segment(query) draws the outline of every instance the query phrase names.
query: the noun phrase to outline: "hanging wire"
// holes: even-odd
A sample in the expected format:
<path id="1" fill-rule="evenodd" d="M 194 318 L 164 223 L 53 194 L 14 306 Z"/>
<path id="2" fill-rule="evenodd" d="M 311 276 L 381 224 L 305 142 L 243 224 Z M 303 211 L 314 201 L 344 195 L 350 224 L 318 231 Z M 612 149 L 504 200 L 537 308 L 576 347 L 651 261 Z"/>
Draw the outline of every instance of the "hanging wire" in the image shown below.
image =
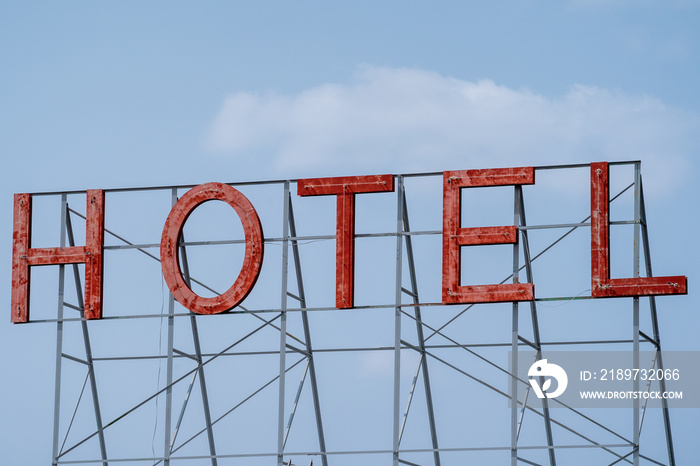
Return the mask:
<path id="1" fill-rule="evenodd" d="M 164 306 L 164 277 L 161 275 L 161 301 L 160 320 L 159 333 L 158 356 L 158 371 L 156 392 L 160 391 L 160 383 L 162 363 L 162 342 L 163 328 Z M 152 453 L 154 458 L 156 457 L 155 450 L 155 442 L 158 425 L 159 402 L 158 404 L 159 396 L 155 397 L 155 419 L 152 440 Z"/>

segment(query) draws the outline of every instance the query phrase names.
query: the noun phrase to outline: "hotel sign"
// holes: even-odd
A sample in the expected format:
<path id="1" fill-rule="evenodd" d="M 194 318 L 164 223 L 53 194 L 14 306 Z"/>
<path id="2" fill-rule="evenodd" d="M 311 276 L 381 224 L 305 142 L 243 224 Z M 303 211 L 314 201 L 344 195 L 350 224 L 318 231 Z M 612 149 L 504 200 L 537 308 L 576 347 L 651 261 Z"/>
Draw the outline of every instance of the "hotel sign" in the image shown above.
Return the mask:
<path id="1" fill-rule="evenodd" d="M 199 314 L 215 314 L 229 311 L 241 303 L 254 287 L 261 271 L 264 252 L 264 237 L 262 224 L 252 203 L 238 190 L 223 183 L 207 183 L 192 188 L 176 202 L 165 221 L 160 242 L 160 255 L 163 277 L 175 299 L 192 312 Z M 460 283 L 460 247 L 477 245 L 514 244 L 518 241 L 518 227 L 513 225 L 465 228 L 461 226 L 461 190 L 465 188 L 535 184 L 535 171 L 533 167 L 445 171 L 443 175 L 442 238 L 442 304 L 455 304 L 530 301 L 534 299 L 534 283 L 472 285 Z M 84 314 L 86 319 L 99 319 L 102 315 L 105 196 L 103 190 L 90 188 L 87 192 L 85 246 L 37 248 L 31 247 L 32 198 L 30 194 L 15 194 L 14 201 L 11 313 L 13 323 L 29 322 L 30 267 L 63 264 L 85 264 Z M 200 297 L 186 284 L 180 265 L 178 244 L 186 220 L 196 207 L 211 200 L 223 201 L 231 206 L 240 218 L 245 235 L 245 254 L 241 272 L 227 291 L 215 297 Z M 683 276 L 610 278 L 610 243 L 609 168 L 606 162 L 590 164 L 591 226 L 591 293 L 593 298 L 648 296 L 687 293 L 687 278 Z M 336 306 L 340 310 L 354 308 L 355 195 L 366 193 L 394 192 L 394 175 L 360 176 L 301 179 L 297 181 L 297 196 L 336 196 Z"/>

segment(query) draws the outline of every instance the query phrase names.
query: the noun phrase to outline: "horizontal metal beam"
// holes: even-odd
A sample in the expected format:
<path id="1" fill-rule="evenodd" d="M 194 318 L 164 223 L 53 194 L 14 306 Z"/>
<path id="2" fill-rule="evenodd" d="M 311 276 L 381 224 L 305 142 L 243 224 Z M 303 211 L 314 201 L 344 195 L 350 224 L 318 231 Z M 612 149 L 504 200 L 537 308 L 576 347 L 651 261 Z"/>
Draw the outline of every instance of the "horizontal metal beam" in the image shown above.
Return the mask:
<path id="1" fill-rule="evenodd" d="M 415 453 L 452 452 L 456 453 L 463 452 L 504 451 L 510 451 L 510 446 L 505 447 L 472 447 L 431 449 L 427 448 L 423 449 L 401 449 L 399 453 Z M 329 456 L 344 455 L 370 455 L 391 454 L 394 450 L 373 450 L 351 451 L 338 450 L 340 451 L 316 452 L 285 452 L 285 456 L 305 456 L 312 457 L 325 455 Z M 630 446 L 629 444 L 598 444 L 596 445 L 555 445 L 551 447 L 545 445 L 529 446 L 518 446 L 518 450 L 530 450 L 534 451 L 552 449 L 559 450 L 605 448 L 626 448 Z M 232 458 L 249 458 L 276 457 L 277 453 L 266 452 L 255 454 L 224 454 L 218 455 L 215 457 L 221 459 Z M 113 458 L 108 460 L 114 462 L 146 462 L 161 461 L 165 458 L 159 457 L 144 457 L 140 458 Z M 190 456 L 170 457 L 170 461 L 188 461 L 205 459 L 211 459 L 212 456 L 203 455 L 199 456 Z M 89 464 L 102 462 L 100 460 L 77 460 L 73 461 L 61 461 L 60 464 Z"/>
<path id="2" fill-rule="evenodd" d="M 190 189 L 199 185 L 195 184 L 188 184 L 184 185 L 165 185 L 142 187 L 130 187 L 112 188 L 102 189 L 106 193 L 136 192 L 139 191 L 151 191 L 181 189 Z M 279 185 L 281 187 L 286 183 L 296 183 L 299 179 L 278 179 L 274 180 L 250 181 L 240 181 L 223 183 L 232 186 Z M 535 171 L 546 170 L 552 170 L 578 168 L 585 168 L 590 166 L 590 162 L 580 164 L 567 164 L 536 166 L 533 167 Z M 66 191 L 42 191 L 30 193 L 33 196 L 52 196 L 64 194 L 69 195 L 74 195 L 85 194 L 87 190 L 70 190 Z M 394 174 L 395 177 L 400 176 L 406 178 L 438 176 L 442 176 L 444 172 L 417 172 L 415 173 L 406 173 Z M 641 162 L 637 160 L 633 161 L 627 161 L 609 162 L 609 166 L 632 165 Z"/>
<path id="3" fill-rule="evenodd" d="M 90 366 L 90 364 L 86 361 L 82 359 L 76 358 L 78 357 L 71 356 L 65 353 L 61 353 L 61 356 L 64 358 L 83 364 L 87 366 Z"/>
<path id="4" fill-rule="evenodd" d="M 614 344 L 628 344 L 632 342 L 631 338 L 630 340 L 607 340 L 563 341 L 541 342 L 541 346 L 564 346 Z M 511 347 L 511 343 L 468 343 L 464 344 L 425 345 L 426 349 L 480 348 L 499 347 Z M 326 348 L 314 349 L 314 352 L 326 353 L 339 352 L 358 352 L 381 351 L 393 351 L 394 347 L 383 346 L 385 347 L 356 347 L 334 348 Z M 143 356 L 127 356 L 94 358 L 93 361 L 116 361 L 139 360 L 167 359 L 167 355 L 147 355 Z M 226 353 L 220 354 L 221 357 L 234 356 L 279 355 L 279 350 L 270 350 L 266 351 L 257 351 Z M 286 353 L 298 353 L 306 356 L 306 352 L 297 350 L 291 350 Z M 524 342 L 518 345 L 521 347 L 532 347 L 532 345 Z M 182 353 L 175 358 L 182 357 L 191 358 L 189 354 Z M 201 356 L 213 356 L 218 353 L 206 353 Z M 403 347 L 403 349 L 408 349 L 408 347 Z"/>

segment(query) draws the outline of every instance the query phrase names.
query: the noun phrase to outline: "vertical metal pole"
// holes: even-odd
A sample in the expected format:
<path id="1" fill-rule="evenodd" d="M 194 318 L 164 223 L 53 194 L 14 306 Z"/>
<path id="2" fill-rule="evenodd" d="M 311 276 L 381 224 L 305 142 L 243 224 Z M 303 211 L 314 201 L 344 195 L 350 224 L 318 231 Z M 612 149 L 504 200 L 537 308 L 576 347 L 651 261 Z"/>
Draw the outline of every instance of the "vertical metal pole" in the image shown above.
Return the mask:
<path id="1" fill-rule="evenodd" d="M 285 181 L 284 185 L 283 206 L 284 211 L 283 226 L 281 298 L 280 346 L 279 398 L 278 417 L 278 457 L 277 462 L 278 466 L 283 466 L 284 436 L 285 391 L 286 359 L 287 294 L 288 290 L 288 253 L 289 231 L 289 204 L 288 200 L 290 196 L 289 185 L 289 181 Z"/>
<path id="2" fill-rule="evenodd" d="M 325 437 L 323 428 L 315 367 L 315 363 L 310 333 L 310 327 L 306 306 L 305 292 L 302 273 L 298 243 L 296 239 L 292 239 L 292 248 L 298 291 L 298 295 L 300 303 L 306 350 L 308 354 L 308 363 L 309 377 L 311 386 L 319 445 L 319 449 L 322 455 L 321 460 L 323 466 L 328 466 L 328 459 L 326 453 Z M 289 224 L 290 234 L 292 238 L 297 237 L 291 194 L 288 198 L 289 210 Z"/>
<path id="3" fill-rule="evenodd" d="M 644 251 L 646 274 L 647 278 L 653 276 L 651 261 L 650 252 L 643 188 L 643 184 L 640 176 L 639 192 L 640 202 L 640 213 L 642 240 L 642 244 Z M 667 399 L 661 398 L 662 409 L 669 462 L 669 466 L 675 466 L 675 459 L 671 429 L 670 414 Z M 658 368 L 663 370 L 664 366 L 661 348 L 660 337 L 655 297 L 650 295 L 649 299 L 651 316 L 651 321 L 654 335 L 654 339 L 657 349 L 657 360 Z M 666 392 L 666 386 L 664 378 L 659 378 L 659 385 L 662 392 Z"/>
<path id="4" fill-rule="evenodd" d="M 174 333 L 174 296 L 169 292 L 168 332 L 167 347 L 166 382 L 167 386 L 166 395 L 165 420 L 164 431 L 164 465 L 170 466 L 170 450 L 172 415 L 172 393 L 173 371 L 173 355 Z M 177 189 L 172 187 L 171 200 L 171 205 L 174 206 L 177 201 Z"/>
<path id="5" fill-rule="evenodd" d="M 395 298 L 396 302 L 395 311 L 395 334 L 394 357 L 393 423 L 393 466 L 399 466 L 399 437 L 401 420 L 400 403 L 400 373 L 401 351 L 401 314 L 402 292 L 402 255 L 403 205 L 401 193 L 403 192 L 403 178 L 399 175 L 397 178 L 397 232 L 396 255 L 396 273 Z"/>
<path id="6" fill-rule="evenodd" d="M 428 363 L 425 351 L 425 341 L 423 329 L 421 310 L 417 305 L 420 301 L 419 299 L 417 282 L 412 244 L 412 239 L 410 235 L 406 235 L 405 240 L 411 290 L 415 307 L 416 327 L 419 345 L 421 352 L 421 362 L 419 367 L 422 371 L 426 400 L 426 404 L 431 436 L 432 445 L 434 452 L 434 458 L 435 466 L 441 466 L 439 447 L 432 397 L 432 387 L 429 374 Z M 411 232 L 410 227 L 406 197 L 405 191 L 405 187 L 402 183 L 399 193 L 402 199 L 403 209 L 403 224 L 404 232 Z"/>
<path id="7" fill-rule="evenodd" d="M 62 358 L 63 336 L 63 319 L 64 297 L 65 275 L 65 265 L 61 264 L 59 268 L 57 315 L 56 363 L 55 372 L 54 422 L 52 457 L 52 465 L 58 464 L 59 444 L 60 412 L 61 390 Z M 67 201 L 67 196 L 65 193 L 61 195 L 61 214 L 60 237 L 60 247 L 65 247 L 66 239 L 66 223 Z"/>
<path id="8" fill-rule="evenodd" d="M 517 466 L 518 414 L 518 394 L 517 392 L 518 382 L 517 378 L 518 370 L 518 301 L 513 301 L 512 306 L 512 364 L 511 387 L 512 400 L 511 407 L 511 466 Z M 513 283 L 518 283 L 519 261 L 519 243 L 516 241 L 513 245 Z M 520 202 L 518 186 L 516 186 L 514 198 L 514 224 L 519 226 L 520 222 L 519 216 L 520 214 Z"/>
<path id="9" fill-rule="evenodd" d="M 94 410 L 99 443 L 104 466 L 108 466 L 105 440 L 96 380 L 92 351 L 87 322 L 84 319 L 84 304 L 83 293 L 80 278 L 79 269 L 77 264 L 73 264 L 73 268 L 77 299 L 81 317 L 81 324 L 83 335 L 86 358 L 88 365 L 88 372 L 91 389 Z M 75 243 L 70 215 L 68 211 L 68 207 L 66 204 L 66 227 L 69 246 L 74 247 Z"/>
<path id="10" fill-rule="evenodd" d="M 634 181 L 635 185 L 634 198 L 634 235 L 633 278 L 639 277 L 640 253 L 640 225 L 641 213 L 640 192 L 641 182 L 640 173 L 640 162 L 634 163 Z M 633 367 L 634 373 L 637 373 L 639 368 L 639 296 L 633 297 Z M 633 441 L 634 445 L 633 466 L 639 466 L 640 409 L 640 401 L 638 397 L 634 397 L 633 402 Z M 633 389 L 636 394 L 639 390 L 639 379 L 635 377 L 633 380 Z"/>

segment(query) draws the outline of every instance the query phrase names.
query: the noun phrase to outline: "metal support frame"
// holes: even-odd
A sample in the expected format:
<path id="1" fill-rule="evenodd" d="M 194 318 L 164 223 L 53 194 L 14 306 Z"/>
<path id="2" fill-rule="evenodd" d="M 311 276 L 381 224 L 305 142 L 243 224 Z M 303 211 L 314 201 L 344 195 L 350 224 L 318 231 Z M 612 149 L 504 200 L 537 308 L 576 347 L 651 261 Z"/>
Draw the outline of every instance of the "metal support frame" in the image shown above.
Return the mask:
<path id="1" fill-rule="evenodd" d="M 283 466 L 284 458 L 283 460 L 285 441 L 284 419 L 285 411 L 286 354 L 287 346 L 287 310 L 288 288 L 288 264 L 289 208 L 290 204 L 286 201 L 289 197 L 289 182 L 284 182 L 283 211 L 283 238 L 282 253 L 281 304 L 280 319 L 281 323 L 280 327 L 280 348 L 279 352 L 280 358 L 279 396 L 278 419 L 278 453 L 277 462 L 278 466 Z"/>
<path id="2" fill-rule="evenodd" d="M 433 403 L 432 391 L 422 321 L 413 247 L 405 190 L 403 179 L 398 182 L 397 193 L 402 204 L 402 215 L 403 229 L 402 233 L 404 237 L 411 290 L 409 291 L 402 287 L 402 291 L 412 297 L 418 343 L 418 347 L 420 351 L 420 358 L 409 399 L 409 403 L 406 409 L 402 423 L 401 434 L 407 419 L 413 392 L 418 375 L 418 372 L 422 372 L 428 418 L 435 466 L 441 466 L 440 455 Z"/>
<path id="3" fill-rule="evenodd" d="M 640 187 L 641 181 L 640 162 L 634 163 L 634 181 L 635 185 L 634 196 L 634 224 L 633 265 L 632 275 L 635 279 L 640 276 L 640 230 L 641 210 Z M 633 297 L 633 321 L 632 325 L 633 339 L 632 349 L 633 351 L 633 370 L 638 370 L 640 366 L 639 357 L 640 334 L 639 309 L 639 297 Z M 634 449 L 633 454 L 633 462 L 634 466 L 638 466 L 640 457 L 639 445 L 640 437 L 640 400 L 636 397 L 633 402 L 633 407 L 632 426 Z M 635 378 L 633 384 L 633 391 L 639 391 L 639 379 Z"/>
<path id="4" fill-rule="evenodd" d="M 401 195 L 397 194 L 397 224 L 396 247 L 396 277 L 395 294 L 396 304 L 394 318 L 395 325 L 394 330 L 394 380 L 393 403 L 393 466 L 399 466 L 400 428 L 401 430 L 400 403 L 400 392 L 401 388 L 400 377 L 400 372 L 402 341 L 401 336 L 402 292 L 403 248 L 403 243 L 401 234 L 403 226 L 403 204 Z M 397 183 L 397 193 L 403 192 L 403 178 L 399 177 Z"/>
<path id="5" fill-rule="evenodd" d="M 314 351 L 312 347 L 311 336 L 308 315 L 306 308 L 306 297 L 300 259 L 299 244 L 297 239 L 291 239 L 292 250 L 295 270 L 296 280 L 298 288 L 298 299 L 301 312 L 302 323 L 304 332 L 304 343 L 308 361 L 308 369 L 311 388 L 318 439 L 319 449 L 321 456 L 322 466 L 328 466 L 328 460 L 321 411 L 314 357 Z M 291 195 L 287 189 L 288 216 L 289 230 L 292 238 L 297 238 L 296 226 Z"/>
<path id="6" fill-rule="evenodd" d="M 166 384 L 166 400 L 165 415 L 164 438 L 164 462 L 165 466 L 170 466 L 171 446 L 172 406 L 173 367 L 174 343 L 174 323 L 175 301 L 171 292 L 168 298 L 168 313 L 167 326 L 168 330 L 167 343 Z M 174 206 L 178 199 L 177 188 L 172 188 L 171 193 L 171 205 Z"/>
<path id="7" fill-rule="evenodd" d="M 88 326 L 87 321 L 82 320 L 81 325 L 83 336 L 86 360 L 88 367 L 88 374 L 93 402 L 93 406 L 96 424 L 96 428 L 101 432 L 98 435 L 101 455 L 104 466 L 108 465 L 104 432 L 102 431 L 103 425 L 93 359 Z M 73 268 L 77 299 L 81 318 L 84 318 L 84 308 L 83 295 L 78 265 L 73 263 L 72 268 Z M 75 246 L 72 224 L 68 210 L 68 205 L 66 204 L 65 224 L 69 243 L 70 246 Z"/>
<path id="8" fill-rule="evenodd" d="M 198 366 L 198 370 L 193 376 L 193 383 L 195 378 L 199 377 L 201 394 L 205 421 L 212 466 L 217 466 L 216 451 L 210 411 L 208 392 L 204 370 L 202 366 L 202 354 L 196 317 L 195 313 L 191 313 L 190 320 L 195 353 L 194 358 Z M 181 244 L 180 250 L 184 279 L 190 288 L 192 285 L 187 257 L 186 247 Z M 174 433 L 170 442 L 169 453 L 171 453 L 175 443 L 176 438 L 187 404 L 188 396 L 184 402 L 180 416 Z M 184 243 L 184 232 L 181 239 Z M 191 383 L 189 390 L 193 387 Z"/>
<path id="9" fill-rule="evenodd" d="M 547 398 L 542 398 L 542 410 L 544 415 L 545 431 L 548 449 L 550 466 L 556 466 L 556 459 L 549 406 L 549 402 Z M 536 301 L 531 301 L 530 306 L 532 327 L 536 352 L 536 359 L 542 359 L 542 348 L 537 311 L 537 305 Z M 532 269 L 532 263 L 527 228 L 522 228 L 520 234 L 524 255 L 526 276 L 529 283 L 534 283 L 534 279 Z M 519 206 L 519 220 L 522 227 L 527 225 L 522 187 L 515 185 L 516 195 L 518 199 L 517 203 Z M 519 423 L 522 424 L 522 415 Z M 539 383 L 544 383 L 541 379 Z"/>
<path id="10" fill-rule="evenodd" d="M 618 437 L 619 443 L 601 442 L 581 433 L 552 416 L 548 399 L 542 399 L 540 410 L 528 405 L 529 383 L 517 377 L 517 357 L 509 371 L 479 353 L 481 347 L 508 347 L 515 355 L 521 346 L 531 347 L 541 359 L 545 345 L 616 343 L 632 344 L 633 366 L 638 369 L 640 345 L 649 342 L 657 349 L 657 366 L 663 369 L 656 301 L 653 295 L 649 298 L 653 338 L 639 330 L 639 297 L 632 298 L 632 335 L 630 340 L 544 342 L 540 333 L 537 302 L 564 299 L 589 299 L 585 297 L 539 297 L 529 303 L 534 342 L 519 335 L 519 303 L 512 303 L 511 341 L 472 345 L 448 334 L 450 326 L 475 305 L 468 305 L 454 312 L 454 316 L 441 326 L 432 326 L 423 319 L 422 309 L 441 304 L 420 302 L 418 281 L 420 277 L 414 254 L 413 236 L 441 234 L 441 231 L 411 231 L 405 181 L 411 177 L 440 175 L 440 173 L 395 175 L 396 195 L 396 231 L 376 234 L 359 234 L 355 237 L 396 237 L 395 302 L 364 306 L 369 309 L 394 309 L 394 342 L 392 346 L 364 348 L 314 348 L 312 342 L 309 313 L 333 310 L 325 307 L 308 308 L 301 263 L 304 241 L 333 240 L 334 236 L 298 236 L 290 187 L 293 180 L 266 183 L 282 185 L 282 237 L 265 239 L 281 246 L 280 309 L 254 309 L 240 306 L 240 311 L 261 321 L 259 326 L 217 353 L 203 354 L 196 315 L 176 313 L 175 301 L 171 293 L 168 302 L 166 355 L 145 357 L 166 359 L 166 385 L 110 422 L 103 424 L 95 365 L 103 362 L 131 359 L 127 357 L 93 357 L 93 348 L 83 310 L 80 273 L 77 264 L 73 268 L 78 304 L 73 305 L 65 301 L 65 265 L 59 265 L 57 318 L 42 321 L 57 323 L 53 451 L 52 464 L 99 463 L 105 465 L 110 461 L 138 461 L 169 465 L 185 459 L 207 459 L 215 466 L 221 458 L 275 457 L 278 466 L 291 464 L 290 456 L 303 454 L 285 450 L 296 414 L 303 404 L 302 394 L 306 385 L 310 387 L 318 450 L 304 453 L 314 455 L 323 466 L 331 464 L 334 455 L 391 454 L 393 466 L 416 464 L 409 454 L 430 452 L 434 466 L 440 466 L 445 452 L 474 452 L 486 450 L 510 452 L 511 464 L 539 464 L 526 458 L 528 451 L 547 450 L 549 466 L 556 466 L 556 450 L 571 448 L 597 448 L 610 454 L 614 464 L 623 463 L 638 465 L 642 459 L 663 464 L 642 454 L 639 447 L 645 407 L 636 399 L 632 413 L 632 438 L 613 431 L 590 416 L 568 407 L 579 419 Z M 321 394 L 314 354 L 341 351 L 393 351 L 392 448 L 370 450 L 344 451 L 327 448 L 320 398 Z M 484 448 L 471 446 L 441 446 L 433 396 L 430 366 L 433 362 L 461 374 L 479 386 L 513 400 L 510 412 L 510 445 Z M 275 384 L 277 389 L 276 451 L 253 454 L 225 452 L 215 445 L 214 426 L 241 406 Z M 219 357 L 257 354 L 279 354 L 279 373 L 215 419 L 212 415 L 204 367 Z M 162 457 L 142 458 L 108 457 L 104 430 L 163 394 L 165 398 Z M 587 218 L 580 222 L 549 225 L 527 225 L 523 187 L 517 184 L 514 188 L 514 221 L 521 241 L 513 243 L 513 272 L 501 282 L 520 283 L 519 274 L 524 269 L 528 283 L 533 283 L 532 263 L 578 228 L 590 226 Z M 95 432 L 66 449 L 60 443 L 63 358 L 88 365 L 83 391 L 90 384 L 96 427 Z M 634 167 L 634 182 L 610 201 L 634 186 L 634 220 L 610 222 L 611 225 L 634 224 L 633 277 L 639 277 L 642 252 L 644 256 L 645 277 L 652 277 L 650 250 L 640 162 L 624 162 Z M 422 380 L 431 448 L 401 447 L 419 379 Z M 470 358 L 476 358 L 508 376 L 510 393 L 485 381 L 477 374 L 437 355 L 434 350 L 452 348 Z M 199 381 L 205 425 L 201 431 L 175 445 L 196 377 Z M 265 328 L 279 330 L 279 350 L 270 352 L 233 352 L 236 346 Z M 525 415 L 543 418 L 546 446 L 521 446 L 518 442 Z M 63 328 L 71 322 L 80 322 L 84 341 L 85 359 L 63 353 Z M 529 231 L 544 228 L 569 228 L 560 237 L 533 256 L 530 248 Z M 175 348 L 175 323 L 183 316 L 189 317 L 195 353 L 191 356 Z M 70 213 L 83 216 L 68 208 L 67 193 L 61 193 L 61 220 L 60 247 L 75 246 Z M 238 240 L 188 243 L 182 236 L 179 246 L 183 275 L 189 287 L 194 282 L 214 291 L 204 283 L 190 276 L 186 248 L 197 245 L 242 243 Z M 419 359 L 410 387 L 401 387 L 401 357 L 404 350 L 417 351 Z M 94 437 L 99 441 L 100 458 L 93 460 L 69 460 L 66 455 Z M 204 432 L 208 437 L 209 454 L 184 457 L 176 453 Z M 662 400 L 662 411 L 669 466 L 675 466 L 675 460 L 668 402 Z M 191 380 L 173 431 L 173 386 L 186 380 Z M 285 405 L 289 372 L 304 363 L 292 406 Z M 134 244 L 113 232 L 105 231 L 125 244 L 107 249 L 137 249 L 152 259 L 159 259 L 147 251 L 157 244 Z M 554 428 L 569 432 L 582 440 L 584 445 L 562 445 L 555 441 Z M 402 321 L 405 317 L 415 322 L 417 346 L 402 339 Z M 287 331 L 287 318 L 300 315 L 303 335 L 300 339 Z M 175 373 L 174 360 L 181 357 L 192 359 L 196 366 L 183 374 Z M 297 293 L 289 292 L 289 254 L 291 250 Z M 80 318 L 64 317 L 65 307 L 80 310 Z M 584 168 L 587 164 L 572 166 L 538 167 L 534 170 Z M 177 202 L 179 187 L 169 187 L 172 206 Z M 408 392 L 405 410 L 400 409 L 401 395 L 406 388 Z M 441 338 L 445 344 L 427 344 L 432 337 Z M 518 396 L 520 384 L 525 388 L 524 399 Z M 158 313 L 139 318 L 162 318 Z M 105 320 L 130 317 L 103 316 Z M 660 388 L 665 391 L 665 382 L 660 380 Z M 410 285 L 403 286 L 405 277 Z"/>
<path id="11" fill-rule="evenodd" d="M 649 242 L 642 180 L 640 175 L 639 180 L 639 216 L 641 231 L 642 241 L 644 252 L 646 276 L 653 277 L 651 262 L 651 251 Z M 657 312 L 655 296 L 651 296 L 649 299 L 652 329 L 653 329 L 653 342 L 657 351 L 657 365 L 660 369 L 664 369 Z M 675 458 L 673 446 L 668 400 L 662 398 L 662 410 L 664 422 L 664 427 L 668 456 L 669 466 L 675 466 Z M 666 385 L 665 381 L 662 377 L 659 382 L 661 391 L 666 391 Z"/>
<path id="12" fill-rule="evenodd" d="M 59 268 L 57 322 L 56 324 L 57 330 L 56 347 L 55 378 L 54 401 L 54 420 L 53 437 L 52 464 L 58 464 L 59 451 L 60 413 L 61 389 L 62 370 L 63 328 L 64 291 L 65 283 L 65 267 L 62 263 Z M 61 200 L 60 247 L 65 247 L 66 237 L 67 195 L 62 193 Z"/>
<path id="13" fill-rule="evenodd" d="M 518 460 L 518 386 L 518 382 L 517 377 L 512 376 L 510 382 L 511 384 L 510 391 L 512 399 L 511 404 L 511 466 L 517 466 Z M 518 359 L 517 355 L 519 343 L 519 303 L 515 300 L 512 304 L 512 330 L 511 351 L 514 356 L 512 359 L 512 374 L 518 374 Z M 519 283 L 519 259 L 520 253 L 518 240 L 513 245 L 513 267 L 512 280 L 514 284 Z M 514 224 L 518 226 L 521 222 L 520 217 L 520 206 L 521 198 L 518 194 L 522 188 L 519 184 L 514 187 Z"/>

